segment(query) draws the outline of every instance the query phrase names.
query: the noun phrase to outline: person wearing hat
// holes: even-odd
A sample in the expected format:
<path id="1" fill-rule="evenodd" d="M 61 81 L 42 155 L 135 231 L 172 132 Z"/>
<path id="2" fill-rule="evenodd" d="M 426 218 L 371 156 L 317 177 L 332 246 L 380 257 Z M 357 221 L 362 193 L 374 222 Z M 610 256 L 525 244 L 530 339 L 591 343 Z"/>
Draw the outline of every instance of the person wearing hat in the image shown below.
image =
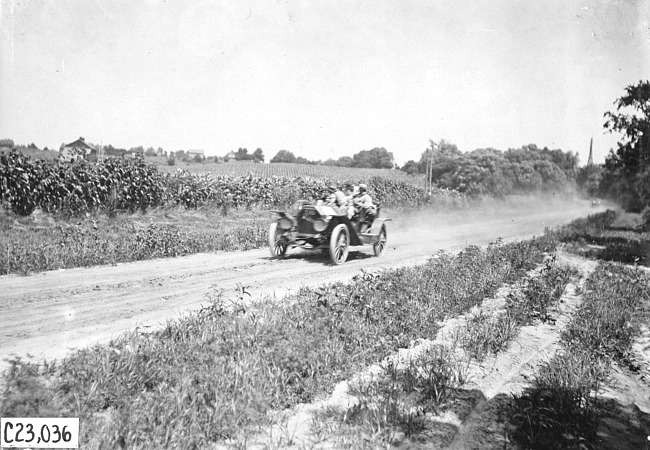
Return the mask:
<path id="1" fill-rule="evenodd" d="M 360 211 L 360 222 L 372 222 L 376 214 L 376 206 L 373 204 L 371 196 L 367 192 L 367 185 L 362 183 L 363 184 L 359 184 L 359 193 L 357 197 L 353 201 L 354 206 Z"/>

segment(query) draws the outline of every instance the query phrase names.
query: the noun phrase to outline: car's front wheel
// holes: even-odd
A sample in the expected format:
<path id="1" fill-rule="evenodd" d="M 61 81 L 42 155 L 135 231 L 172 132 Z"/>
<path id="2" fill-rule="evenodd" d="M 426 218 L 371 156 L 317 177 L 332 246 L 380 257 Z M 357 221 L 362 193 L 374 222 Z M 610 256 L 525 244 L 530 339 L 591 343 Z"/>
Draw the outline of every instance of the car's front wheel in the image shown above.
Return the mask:
<path id="1" fill-rule="evenodd" d="M 373 246 L 374 255 L 378 257 L 382 256 L 384 254 L 386 247 L 387 235 L 385 226 L 382 226 L 379 236 L 378 240 Z"/>
<path id="2" fill-rule="evenodd" d="M 338 224 L 333 230 L 330 239 L 330 258 L 333 264 L 338 265 L 343 264 L 347 259 L 349 251 L 349 230 L 345 224 Z"/>
<path id="3" fill-rule="evenodd" d="M 286 255 L 288 247 L 286 240 L 278 230 L 278 224 L 275 222 L 270 225 L 268 236 L 268 240 L 270 253 L 273 258 L 280 258 Z"/>

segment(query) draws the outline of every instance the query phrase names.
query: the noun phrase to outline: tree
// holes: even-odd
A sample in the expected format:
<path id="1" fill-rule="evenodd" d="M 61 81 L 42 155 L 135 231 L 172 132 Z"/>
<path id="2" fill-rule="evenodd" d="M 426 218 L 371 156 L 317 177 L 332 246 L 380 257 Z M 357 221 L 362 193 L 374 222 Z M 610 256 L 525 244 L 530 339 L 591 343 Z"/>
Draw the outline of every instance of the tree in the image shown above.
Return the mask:
<path id="1" fill-rule="evenodd" d="M 605 161 L 605 170 L 600 184 L 601 190 L 605 195 L 619 202 L 625 209 L 635 212 L 641 211 L 644 207 L 650 205 L 650 188 L 647 184 L 650 179 L 650 81 L 645 80 L 625 88 L 625 95 L 615 101 L 616 111 L 609 111 L 604 114 L 606 121 L 604 125 L 605 130 L 611 133 L 622 133 L 622 137 L 618 144 L 617 151 L 611 150 Z"/>
<path id="2" fill-rule="evenodd" d="M 418 166 L 420 173 L 427 173 L 427 164 L 428 158 L 431 158 L 432 166 L 432 178 L 434 182 L 440 179 L 444 173 L 455 170 L 459 163 L 458 159 L 463 155 L 455 144 L 446 141 L 443 139 L 436 143 L 431 140 L 429 148 L 422 153 Z"/>
<path id="3" fill-rule="evenodd" d="M 264 160 L 264 156 L 263 152 L 261 148 L 257 148 L 253 154 L 252 155 L 252 159 L 257 162 L 263 162 Z"/>
<path id="4" fill-rule="evenodd" d="M 353 156 L 352 167 L 367 168 L 393 168 L 394 162 L 393 154 L 389 152 L 383 147 L 379 148 L 376 147 L 370 150 L 364 150 L 354 155 Z"/>
<path id="5" fill-rule="evenodd" d="M 253 156 L 248 154 L 248 150 L 246 148 L 242 148 L 240 147 L 236 153 L 235 158 L 238 161 L 240 161 L 251 160 Z"/>
<path id="6" fill-rule="evenodd" d="M 295 163 L 296 159 L 295 155 L 291 152 L 286 150 L 280 150 L 270 161 L 270 163 Z"/>
<path id="7" fill-rule="evenodd" d="M 419 173 L 419 164 L 417 163 L 413 160 L 409 160 L 400 170 L 404 171 L 405 172 L 410 175 L 416 174 Z"/>
<path id="8" fill-rule="evenodd" d="M 152 147 L 150 147 L 146 149 L 144 153 L 147 156 L 155 156 L 156 154 L 156 150 Z"/>
<path id="9" fill-rule="evenodd" d="M 353 158 L 348 156 L 341 156 L 343 157 L 339 157 L 336 163 L 337 166 L 342 167 L 352 167 L 353 162 Z"/>

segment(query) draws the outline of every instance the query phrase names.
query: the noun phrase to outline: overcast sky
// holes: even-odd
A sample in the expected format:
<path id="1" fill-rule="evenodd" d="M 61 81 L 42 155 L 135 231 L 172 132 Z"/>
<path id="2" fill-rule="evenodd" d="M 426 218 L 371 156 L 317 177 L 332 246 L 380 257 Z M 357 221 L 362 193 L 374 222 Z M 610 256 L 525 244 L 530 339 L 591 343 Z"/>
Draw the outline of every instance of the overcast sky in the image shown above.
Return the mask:
<path id="1" fill-rule="evenodd" d="M 0 138 L 56 148 L 83 135 L 87 141 L 128 148 L 140 145 L 174 150 L 203 149 L 210 155 L 223 155 L 240 147 L 263 149 L 268 161 L 280 148 L 311 159 L 336 158 L 380 146 L 393 153 L 398 163 L 418 158 L 432 140 L 449 140 L 465 151 L 488 147 L 504 150 L 530 143 L 579 153 L 583 165 L 588 158 L 589 140 L 593 136 L 595 162 L 602 162 L 617 137 L 603 134 L 603 115 L 623 93 L 624 87 L 650 77 L 650 0 L 520 1 L 432 1 L 374 0 L 316 1 L 0 0 Z"/>

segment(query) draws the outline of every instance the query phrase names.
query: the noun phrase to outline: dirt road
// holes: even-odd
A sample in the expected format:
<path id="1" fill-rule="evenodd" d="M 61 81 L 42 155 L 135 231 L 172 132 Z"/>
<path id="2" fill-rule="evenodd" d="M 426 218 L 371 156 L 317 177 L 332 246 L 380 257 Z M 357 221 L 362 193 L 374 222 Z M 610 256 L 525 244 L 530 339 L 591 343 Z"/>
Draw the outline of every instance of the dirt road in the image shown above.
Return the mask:
<path id="1" fill-rule="evenodd" d="M 558 202 L 536 203 L 522 209 L 492 207 L 456 215 L 419 215 L 397 218 L 389 224 L 388 249 L 382 258 L 372 257 L 372 249 L 362 247 L 350 254 L 350 260 L 342 266 L 332 266 L 327 259 L 319 255 L 294 252 L 286 260 L 271 260 L 266 249 L 242 252 L 197 255 L 100 267 L 53 271 L 26 276 L 0 276 L 0 361 L 0 369 L 6 367 L 6 358 L 13 354 L 23 357 L 30 353 L 36 360 L 60 358 L 72 349 L 109 340 L 124 331 L 138 327 L 148 330 L 208 303 L 208 294 L 221 291 L 225 297 L 237 297 L 238 287 L 245 287 L 253 300 L 263 294 L 281 296 L 302 286 L 348 279 L 364 270 L 373 270 L 421 263 L 440 250 L 455 251 L 467 245 L 483 245 L 500 238 L 509 241 L 542 234 L 545 227 L 554 227 L 595 212 L 586 202 Z"/>

